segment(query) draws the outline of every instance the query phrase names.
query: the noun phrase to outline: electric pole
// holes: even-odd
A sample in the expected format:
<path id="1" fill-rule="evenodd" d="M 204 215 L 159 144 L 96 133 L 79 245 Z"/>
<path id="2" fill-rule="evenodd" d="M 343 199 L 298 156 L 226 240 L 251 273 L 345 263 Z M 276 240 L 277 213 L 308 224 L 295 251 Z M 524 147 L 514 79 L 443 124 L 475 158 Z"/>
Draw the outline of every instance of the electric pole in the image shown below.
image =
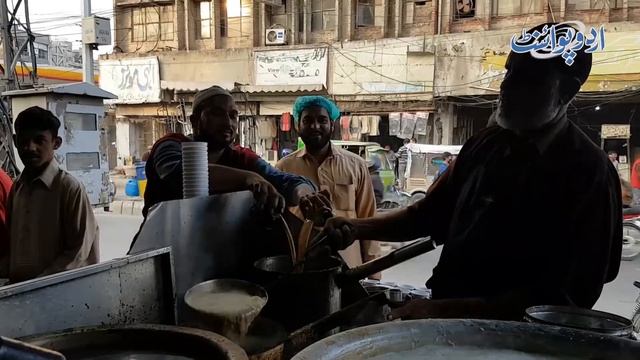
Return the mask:
<path id="1" fill-rule="evenodd" d="M 34 43 L 35 37 L 31 31 L 30 26 L 28 0 L 17 0 L 13 6 L 6 3 L 10 0 L 0 0 L 0 39 L 2 43 L 3 53 L 2 76 L 0 80 L 0 91 L 4 92 L 19 89 L 20 85 L 15 74 L 16 65 L 25 49 L 29 49 L 31 66 L 30 75 L 31 85 L 35 86 L 38 82 L 37 73 L 37 64 Z M 0 100 L 0 165 L 10 176 L 15 177 L 19 172 L 16 165 L 12 137 L 13 133 L 11 104 L 3 95 Z M 17 16 L 21 9 L 24 14 L 24 23 Z M 18 35 L 18 33 L 25 35 L 21 44 Z M 23 66 L 24 71 L 27 66 Z"/>
<path id="2" fill-rule="evenodd" d="M 94 77 L 93 54 L 93 44 L 88 44 L 83 42 L 83 81 L 89 83 L 94 84 Z M 83 0 L 82 7 L 82 14 L 83 18 L 91 17 L 91 0 Z"/>

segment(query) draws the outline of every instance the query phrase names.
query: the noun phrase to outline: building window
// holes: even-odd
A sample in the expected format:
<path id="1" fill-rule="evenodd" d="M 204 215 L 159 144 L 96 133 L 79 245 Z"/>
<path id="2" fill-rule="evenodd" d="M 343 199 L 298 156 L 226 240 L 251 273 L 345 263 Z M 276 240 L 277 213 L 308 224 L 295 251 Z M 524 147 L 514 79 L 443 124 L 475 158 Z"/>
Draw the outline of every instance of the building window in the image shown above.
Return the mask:
<path id="1" fill-rule="evenodd" d="M 132 16 L 132 25 L 133 23 L 132 30 L 133 28 L 132 37 L 132 41 L 137 42 L 145 41 L 145 19 L 144 8 L 134 8 Z"/>
<path id="2" fill-rule="evenodd" d="M 425 7 L 427 5 L 427 1 L 405 0 L 404 17 L 404 24 L 425 23 L 431 21 L 431 11 Z M 425 11 L 429 12 L 429 16 L 425 16 Z"/>
<path id="3" fill-rule="evenodd" d="M 539 0 L 492 0 L 492 16 L 504 16 L 525 15 L 543 12 L 542 8 L 545 4 Z M 559 12 L 559 1 L 549 1 L 552 9 L 556 10 L 556 4 Z"/>
<path id="4" fill-rule="evenodd" d="M 97 125 L 96 114 L 90 113 L 82 113 L 66 112 L 64 116 L 65 127 L 69 127 L 71 130 L 84 131 L 97 131 Z"/>
<path id="5" fill-rule="evenodd" d="M 298 27 L 299 33 L 304 33 L 306 24 L 305 23 L 304 15 L 304 11 L 298 11 Z M 305 8 L 300 6 L 302 4 L 299 4 L 298 10 L 299 9 L 303 9 Z"/>
<path id="6" fill-rule="evenodd" d="M 252 2 L 247 0 L 221 0 L 221 36 L 228 37 L 244 37 L 251 36 L 253 31 L 252 24 Z"/>
<path id="7" fill-rule="evenodd" d="M 132 14 L 132 41 L 136 42 L 166 40 L 174 40 L 173 6 L 150 6 L 152 7 L 134 8 Z"/>
<path id="8" fill-rule="evenodd" d="M 311 30 L 313 32 L 318 31 L 331 30 L 335 29 L 336 22 L 335 5 L 336 4 L 335 0 L 311 0 L 312 5 Z"/>
<path id="9" fill-rule="evenodd" d="M 76 171 L 91 170 L 100 169 L 100 161 L 98 152 L 88 152 L 84 153 L 67 153 L 66 155 L 67 171 Z"/>
<path id="10" fill-rule="evenodd" d="M 42 59 L 47 60 L 48 58 L 48 51 L 43 49 L 35 49 L 36 51 L 37 57 L 38 59 Z"/>
<path id="11" fill-rule="evenodd" d="M 455 7 L 454 12 L 454 19 L 458 19 L 471 18 L 475 17 L 475 0 L 457 0 L 454 4 Z M 514 0 L 509 0 L 512 1 Z"/>
<path id="12" fill-rule="evenodd" d="M 160 29 L 160 40 L 170 41 L 174 40 L 175 35 L 174 24 L 174 17 L 173 6 L 165 6 L 161 8 Z"/>
<path id="13" fill-rule="evenodd" d="M 603 9 L 605 5 L 602 1 L 598 0 L 567 0 L 567 11 L 584 10 L 598 10 Z M 634 7 L 633 3 L 637 4 L 639 2 L 633 0 L 628 2 L 628 7 Z M 616 3 L 613 1 L 609 4 L 613 5 Z"/>
<path id="14" fill-rule="evenodd" d="M 375 0 L 357 0 L 357 6 L 356 25 L 359 27 L 364 27 L 375 26 Z"/>
<path id="15" fill-rule="evenodd" d="M 211 27 L 212 21 L 211 2 L 207 1 L 202 1 L 199 5 L 199 19 L 200 23 L 199 32 L 199 39 L 207 39 L 211 38 Z"/>

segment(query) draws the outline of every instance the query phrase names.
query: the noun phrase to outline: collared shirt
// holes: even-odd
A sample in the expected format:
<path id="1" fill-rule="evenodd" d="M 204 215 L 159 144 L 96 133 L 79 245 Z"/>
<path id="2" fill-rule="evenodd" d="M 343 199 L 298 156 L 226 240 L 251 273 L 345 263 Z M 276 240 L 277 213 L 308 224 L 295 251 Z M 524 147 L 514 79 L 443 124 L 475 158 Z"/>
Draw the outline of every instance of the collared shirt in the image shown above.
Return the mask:
<path id="1" fill-rule="evenodd" d="M 498 126 L 489 127 L 467 141 L 458 157 L 440 179 L 434 184 L 425 198 L 408 208 L 409 224 L 405 230 L 407 236 L 430 236 L 444 246 L 439 262 L 427 284 L 432 289 L 434 299 L 501 296 L 512 291 L 525 291 L 529 305 L 554 304 L 592 307 L 599 297 L 604 284 L 616 278 L 619 269 L 622 239 L 622 213 L 620 184 L 617 173 L 604 152 L 594 144 L 573 124 L 564 119 L 532 142 Z"/>
<path id="2" fill-rule="evenodd" d="M 13 283 L 97 263 L 99 259 L 99 231 L 89 199 L 81 183 L 65 171 L 60 168 L 54 158 L 41 175 L 30 181 L 21 176 L 13 186 L 9 199 L 9 208 L 10 242 L 9 277 Z"/>
<path id="3" fill-rule="evenodd" d="M 145 168 L 148 181 L 145 193 L 145 202 L 143 213 L 145 217 L 150 207 L 163 201 L 182 199 L 182 142 L 191 141 L 191 139 L 181 134 L 170 134 L 157 141 L 151 152 Z M 292 202 L 298 186 L 308 186 L 314 190 L 314 185 L 308 180 L 300 176 L 284 173 L 275 168 L 252 151 L 238 146 L 231 146 L 224 149 L 220 157 L 215 163 L 221 165 L 254 172 L 260 175 L 271 184 L 284 196 L 288 203 Z"/>
<path id="4" fill-rule="evenodd" d="M 285 172 L 301 175 L 309 179 L 321 190 L 327 190 L 331 196 L 331 200 L 335 207 L 334 211 L 336 215 L 348 218 L 366 218 L 374 216 L 376 211 L 374 191 L 372 181 L 365 161 L 358 156 L 346 150 L 331 145 L 329 156 L 319 165 L 304 149 L 298 150 L 278 162 L 275 166 Z M 346 263 L 351 267 L 359 265 L 373 257 L 380 256 L 379 244 L 373 241 L 356 242 L 341 253 Z"/>

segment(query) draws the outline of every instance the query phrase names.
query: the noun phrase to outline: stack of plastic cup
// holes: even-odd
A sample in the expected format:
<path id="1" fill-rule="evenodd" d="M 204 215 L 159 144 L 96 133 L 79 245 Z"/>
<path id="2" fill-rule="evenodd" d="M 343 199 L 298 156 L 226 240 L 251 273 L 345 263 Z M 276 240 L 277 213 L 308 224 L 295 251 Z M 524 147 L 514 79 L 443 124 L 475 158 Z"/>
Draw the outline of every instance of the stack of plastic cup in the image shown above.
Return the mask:
<path id="1" fill-rule="evenodd" d="M 208 153 L 207 142 L 183 142 L 182 145 L 183 187 L 183 199 L 209 195 Z"/>

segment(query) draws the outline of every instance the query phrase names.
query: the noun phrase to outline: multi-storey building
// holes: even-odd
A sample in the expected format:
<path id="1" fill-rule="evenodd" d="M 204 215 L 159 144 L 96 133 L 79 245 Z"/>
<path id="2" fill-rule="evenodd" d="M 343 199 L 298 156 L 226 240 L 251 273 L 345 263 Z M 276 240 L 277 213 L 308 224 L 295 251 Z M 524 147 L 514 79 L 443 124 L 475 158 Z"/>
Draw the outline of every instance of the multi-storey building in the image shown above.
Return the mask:
<path id="1" fill-rule="evenodd" d="M 295 136 L 288 128 L 290 108 L 295 97 L 305 94 L 322 94 L 332 97 L 349 117 L 341 121 L 342 138 L 370 140 L 393 145 L 401 141 L 395 134 L 403 129 L 394 120 L 397 113 L 417 114 L 405 118 L 417 122 L 414 133 L 420 143 L 459 144 L 485 125 L 496 101 L 511 36 L 525 28 L 547 21 L 579 20 L 590 26 L 606 25 L 606 51 L 595 54 L 592 75 L 576 103 L 573 115 L 594 131 L 603 123 L 629 123 L 629 103 L 640 80 L 639 37 L 640 0 L 601 2 L 590 0 L 425 0 L 219 0 L 208 1 L 188 0 L 115 0 L 114 53 L 101 57 L 101 86 L 120 96 L 114 111 L 119 162 L 141 157 L 149 145 L 165 132 L 183 127 L 194 93 L 213 84 L 221 85 L 234 93 L 242 115 L 242 142 L 266 156 L 266 150 L 291 146 Z M 596 109 L 610 107 L 606 120 Z"/>

